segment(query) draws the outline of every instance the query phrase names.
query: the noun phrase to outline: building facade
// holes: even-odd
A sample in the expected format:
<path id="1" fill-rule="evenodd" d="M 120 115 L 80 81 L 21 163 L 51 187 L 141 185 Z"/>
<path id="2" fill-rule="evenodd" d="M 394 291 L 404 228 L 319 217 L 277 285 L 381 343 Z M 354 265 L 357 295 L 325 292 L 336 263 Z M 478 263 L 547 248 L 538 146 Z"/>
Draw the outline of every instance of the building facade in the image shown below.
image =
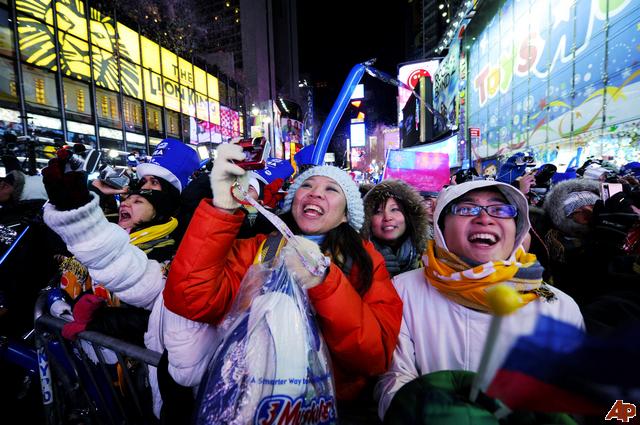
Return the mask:
<path id="1" fill-rule="evenodd" d="M 82 0 L 0 0 L 0 132 L 34 136 L 43 141 L 60 143 L 77 142 L 105 150 L 110 149 L 124 154 L 133 150 L 148 154 L 159 141 L 166 137 L 172 137 L 194 145 L 216 143 L 244 134 L 244 118 L 241 113 L 244 93 L 223 74 L 208 72 L 207 65 L 180 57 L 133 29 L 89 6 Z"/>
<path id="2" fill-rule="evenodd" d="M 464 166 L 475 165 L 481 173 L 487 167 L 499 167 L 500 163 L 516 152 L 526 151 L 534 155 L 539 164 L 552 162 L 563 172 L 567 166 L 579 166 L 589 157 L 604 158 L 619 165 L 640 160 L 640 111 L 638 104 L 640 85 L 640 54 L 638 49 L 640 4 L 631 0 L 568 0 L 557 3 L 550 0 L 509 0 L 504 2 L 485 2 L 473 19 L 461 22 L 464 29 L 447 44 L 448 53 L 435 78 L 434 106 L 449 112 L 447 118 L 458 125 L 460 152 Z"/>

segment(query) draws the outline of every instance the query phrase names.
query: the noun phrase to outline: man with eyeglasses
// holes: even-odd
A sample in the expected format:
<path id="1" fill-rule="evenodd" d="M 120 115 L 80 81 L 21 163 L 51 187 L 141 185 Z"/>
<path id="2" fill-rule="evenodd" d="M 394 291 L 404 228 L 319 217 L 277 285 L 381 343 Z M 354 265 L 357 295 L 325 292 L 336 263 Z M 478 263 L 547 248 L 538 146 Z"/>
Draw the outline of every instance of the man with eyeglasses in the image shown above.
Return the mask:
<path id="1" fill-rule="evenodd" d="M 523 306 L 515 315 L 536 311 L 583 328 L 583 319 L 576 303 L 566 294 L 545 284 L 542 280 L 543 269 L 534 256 L 521 248 L 530 228 L 527 200 L 521 192 L 511 185 L 497 181 L 477 180 L 447 187 L 439 195 L 434 214 L 435 240 L 430 241 L 423 258 L 425 267 L 396 276 L 393 282 L 403 302 L 403 322 L 391 367 L 376 386 L 376 395 L 380 397 L 379 416 L 383 418 L 395 394 L 405 384 L 428 373 L 445 370 L 477 371 L 491 318 L 485 296 L 487 289 L 494 285 L 505 284 L 514 287 L 521 295 Z"/>

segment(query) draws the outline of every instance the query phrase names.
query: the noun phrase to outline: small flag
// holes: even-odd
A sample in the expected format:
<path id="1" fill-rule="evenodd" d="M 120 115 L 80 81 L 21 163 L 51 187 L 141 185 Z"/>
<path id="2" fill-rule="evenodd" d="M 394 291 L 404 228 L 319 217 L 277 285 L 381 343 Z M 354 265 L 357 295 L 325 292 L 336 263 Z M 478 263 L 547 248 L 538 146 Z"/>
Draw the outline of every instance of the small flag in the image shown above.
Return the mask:
<path id="1" fill-rule="evenodd" d="M 499 399 L 512 410 L 520 409 L 543 412 L 559 412 L 588 415 L 593 414 L 604 415 L 616 400 L 640 400 L 640 370 L 636 363 L 640 355 L 640 325 L 622 330 L 606 338 L 586 335 L 583 330 L 571 324 L 540 314 L 519 314 L 505 318 L 496 341 L 488 367 L 480 386 L 488 395 Z"/>

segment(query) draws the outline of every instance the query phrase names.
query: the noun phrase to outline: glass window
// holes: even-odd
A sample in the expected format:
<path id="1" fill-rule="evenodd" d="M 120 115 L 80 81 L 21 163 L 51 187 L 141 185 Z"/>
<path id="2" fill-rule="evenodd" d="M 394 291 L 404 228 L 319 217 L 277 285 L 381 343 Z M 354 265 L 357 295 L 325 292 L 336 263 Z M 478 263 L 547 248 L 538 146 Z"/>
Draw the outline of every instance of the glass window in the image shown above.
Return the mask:
<path id="1" fill-rule="evenodd" d="M 9 15 L 7 9 L 0 9 L 0 54 L 9 56 L 13 56 L 14 54 L 13 32 L 11 22 L 9 22 Z"/>
<path id="2" fill-rule="evenodd" d="M 131 63 L 125 60 L 120 60 L 120 73 L 123 92 L 128 95 L 139 99 L 143 99 L 142 82 L 142 70 L 140 66 Z"/>
<path id="3" fill-rule="evenodd" d="M 162 72 L 163 77 L 172 79 L 173 81 L 177 82 L 179 81 L 178 64 L 178 59 L 176 54 L 164 48 L 161 48 Z"/>
<path id="4" fill-rule="evenodd" d="M 122 124 L 121 124 L 118 95 L 119 94 L 100 89 L 96 89 L 96 107 L 99 123 L 101 125 L 112 127 L 120 128 Z"/>
<path id="5" fill-rule="evenodd" d="M 83 40 L 87 40 L 87 22 L 85 16 L 84 2 L 80 1 L 56 1 L 56 11 L 58 30 L 73 34 Z"/>
<path id="6" fill-rule="evenodd" d="M 116 39 L 115 22 L 111 17 L 104 15 L 96 9 L 91 8 L 90 30 L 91 32 L 91 41 L 93 45 L 109 52 L 114 52 L 117 41 Z"/>
<path id="7" fill-rule="evenodd" d="M 140 54 L 139 37 L 138 33 L 131 29 L 120 23 L 117 23 L 118 39 L 118 48 L 121 56 L 137 64 L 140 64 Z"/>
<path id="8" fill-rule="evenodd" d="M 145 94 L 145 100 L 159 106 L 163 106 L 163 95 L 162 78 L 159 74 L 143 69 L 144 86 Z"/>
<path id="9" fill-rule="evenodd" d="M 60 45 L 60 62 L 63 75 L 83 80 L 89 82 L 91 75 L 91 70 L 89 58 L 89 46 L 87 42 L 68 34 L 62 32 L 58 32 L 58 36 Z"/>
<path id="10" fill-rule="evenodd" d="M 53 25 L 53 17 L 51 0 L 16 0 L 16 9 L 20 12 L 22 12 L 31 16 L 38 19 L 43 20 L 52 25 Z"/>
<path id="11" fill-rule="evenodd" d="M 16 105 L 18 101 L 16 79 L 15 80 L 14 64 L 15 62 L 4 58 L 0 58 L 0 67 L 3 71 L 0 74 L 0 102 L 4 104 Z"/>
<path id="12" fill-rule="evenodd" d="M 166 108 L 170 109 L 179 113 L 180 109 L 180 85 L 163 77 L 164 104 Z"/>
<path id="13" fill-rule="evenodd" d="M 0 136 L 4 136 L 5 133 L 9 132 L 15 134 L 22 134 L 23 127 L 21 121 L 20 116 L 20 112 L 16 110 L 8 109 L 0 107 Z"/>
<path id="14" fill-rule="evenodd" d="M 36 107 L 36 109 L 57 110 L 58 104 L 56 85 L 54 74 L 23 64 L 22 69 L 24 84 L 24 95 L 27 105 L 31 107 Z"/>
<path id="15" fill-rule="evenodd" d="M 229 86 L 228 91 L 228 96 L 229 106 L 234 109 L 238 108 L 237 107 L 236 90 L 231 86 Z"/>
<path id="16" fill-rule="evenodd" d="M 144 67 L 150 69 L 156 73 L 161 73 L 161 66 L 159 48 L 158 44 L 155 43 L 143 36 L 140 37 L 141 42 L 142 60 Z"/>
<path id="17" fill-rule="evenodd" d="M 182 124 L 182 139 L 185 143 L 189 143 L 191 139 L 191 123 L 192 119 L 187 115 L 181 114 Z M 197 138 L 196 141 L 197 143 Z"/>
<path id="18" fill-rule="evenodd" d="M 92 111 L 91 99 L 88 85 L 81 82 L 63 78 L 64 96 L 64 104 L 69 118 L 80 121 L 91 123 Z"/>
<path id="19" fill-rule="evenodd" d="M 54 142 L 63 143 L 63 136 L 61 120 L 57 118 L 36 114 L 29 114 L 29 133 L 39 137 L 52 139 Z M 45 153 L 38 150 L 38 157 L 42 158 Z"/>
<path id="20" fill-rule="evenodd" d="M 28 63 L 54 71 L 57 69 L 55 58 L 54 31 L 53 27 L 27 17 L 18 16 L 18 27 L 20 51 L 23 60 Z"/>
<path id="21" fill-rule="evenodd" d="M 143 131 L 143 125 L 142 106 L 140 101 L 130 98 L 125 96 L 123 102 L 123 112 L 126 130 L 129 131 Z"/>
<path id="22" fill-rule="evenodd" d="M 219 97 L 220 103 L 227 105 L 228 105 L 227 91 L 227 87 L 226 80 L 221 78 L 220 80 L 219 78 Z"/>
<path id="23" fill-rule="evenodd" d="M 108 162 L 113 165 L 120 165 L 122 166 L 126 165 L 126 156 L 121 154 L 114 158 L 110 156 L 108 151 L 112 149 L 118 151 L 122 151 L 124 147 L 122 139 L 121 140 L 122 135 L 117 136 L 115 133 L 109 136 L 103 135 L 103 131 L 101 131 L 100 138 L 100 142 L 101 148 L 104 152 L 102 158 Z M 121 137 L 117 139 L 115 137 Z"/>
<path id="24" fill-rule="evenodd" d="M 118 68 L 116 58 L 112 52 L 93 46 L 92 48 L 93 70 L 93 74 L 96 84 L 96 85 L 115 91 L 119 90 Z"/>
<path id="25" fill-rule="evenodd" d="M 162 112 L 161 108 L 160 108 L 147 104 L 147 123 L 149 134 L 158 137 L 162 137 L 164 129 L 162 118 Z"/>
<path id="26" fill-rule="evenodd" d="M 74 143 L 78 142 L 79 143 L 89 144 L 93 147 L 95 147 L 96 139 L 95 135 L 96 133 L 94 125 L 79 122 L 75 121 L 67 120 L 67 130 L 68 140 Z"/>
<path id="27" fill-rule="evenodd" d="M 166 132 L 169 137 L 180 138 L 179 121 L 179 113 L 166 110 Z"/>
<path id="28" fill-rule="evenodd" d="M 129 139 L 130 134 L 128 134 L 127 137 L 127 148 L 129 152 L 134 153 L 134 151 L 137 151 L 139 155 L 143 157 L 147 155 L 147 151 L 146 144 L 137 142 L 138 141 L 134 142 L 130 140 Z"/>
<path id="29" fill-rule="evenodd" d="M 184 86 L 180 86 L 181 94 L 181 108 L 183 113 L 192 116 L 196 116 L 195 103 L 195 92 L 194 90 Z"/>

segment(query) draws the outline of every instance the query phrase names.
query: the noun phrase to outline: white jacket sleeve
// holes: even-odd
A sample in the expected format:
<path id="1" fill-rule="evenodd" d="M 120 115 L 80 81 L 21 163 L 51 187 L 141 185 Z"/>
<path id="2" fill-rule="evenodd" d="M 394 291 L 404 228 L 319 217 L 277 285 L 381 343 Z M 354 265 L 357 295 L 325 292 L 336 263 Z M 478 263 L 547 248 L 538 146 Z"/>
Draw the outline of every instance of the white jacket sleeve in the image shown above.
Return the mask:
<path id="1" fill-rule="evenodd" d="M 164 345 L 168 353 L 169 373 L 178 384 L 191 387 L 199 385 L 208 367 L 210 360 L 213 356 L 219 343 L 219 336 L 216 328 L 209 324 L 190 320 L 174 313 L 168 309 L 162 304 L 162 336 Z"/>
<path id="2" fill-rule="evenodd" d="M 44 211 L 44 222 L 63 239 L 68 249 L 89 271 L 91 277 L 128 304 L 151 310 L 154 301 L 160 294 L 164 286 L 164 280 L 160 264 L 153 260 L 149 260 L 144 252 L 129 243 L 129 234 L 116 224 L 108 222 L 99 206 L 98 195 L 92 194 L 92 200 L 87 204 L 77 209 L 68 211 L 60 211 L 50 204 L 46 205 Z"/>
<path id="3" fill-rule="evenodd" d="M 396 348 L 393 355 L 392 362 L 388 371 L 381 376 L 374 389 L 375 397 L 379 400 L 378 409 L 378 414 L 380 419 L 384 419 L 385 414 L 390 405 L 393 398 L 398 390 L 407 383 L 420 376 L 422 374 L 416 368 L 414 344 L 404 319 L 403 318 Z"/>

